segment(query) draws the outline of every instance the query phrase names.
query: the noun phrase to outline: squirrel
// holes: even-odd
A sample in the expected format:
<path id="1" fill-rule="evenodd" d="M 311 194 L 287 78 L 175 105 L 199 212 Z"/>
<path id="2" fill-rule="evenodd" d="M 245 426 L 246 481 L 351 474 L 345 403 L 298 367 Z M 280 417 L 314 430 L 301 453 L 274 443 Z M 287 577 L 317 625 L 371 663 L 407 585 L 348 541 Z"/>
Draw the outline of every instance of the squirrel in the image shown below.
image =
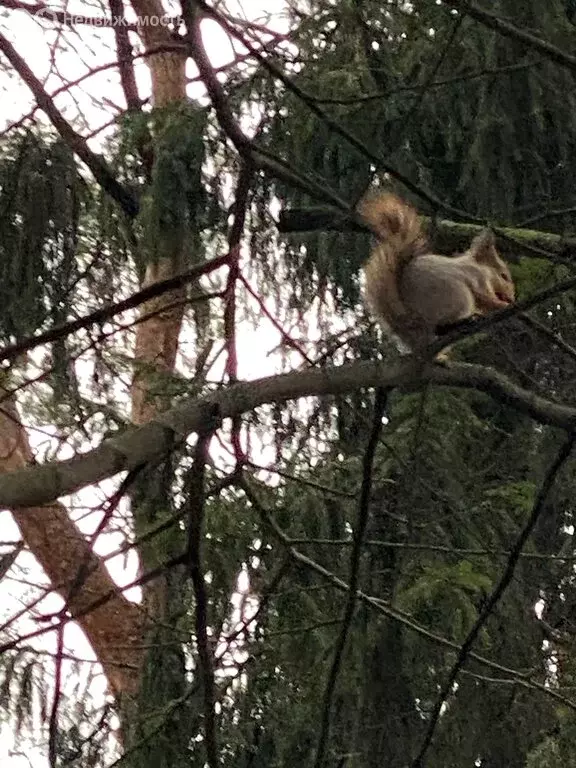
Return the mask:
<path id="1" fill-rule="evenodd" d="M 413 207 L 392 193 L 386 192 L 363 199 L 358 205 L 357 212 L 379 238 L 364 268 L 365 282 L 365 299 L 369 308 L 380 320 L 390 330 L 415 353 L 419 353 L 432 342 L 438 339 L 437 331 L 440 327 L 453 325 L 507 306 L 515 300 L 515 288 L 509 269 L 496 250 L 494 235 L 490 229 L 484 230 L 474 239 L 466 252 L 451 257 L 430 253 L 420 218 Z M 438 361 L 447 357 L 445 353 L 437 356 Z"/>

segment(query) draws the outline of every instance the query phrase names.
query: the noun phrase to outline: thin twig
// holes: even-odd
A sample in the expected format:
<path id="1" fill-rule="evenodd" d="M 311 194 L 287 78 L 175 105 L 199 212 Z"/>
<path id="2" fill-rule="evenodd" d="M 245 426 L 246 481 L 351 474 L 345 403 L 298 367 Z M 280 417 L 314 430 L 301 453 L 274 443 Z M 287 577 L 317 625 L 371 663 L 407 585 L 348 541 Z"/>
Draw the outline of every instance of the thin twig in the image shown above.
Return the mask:
<path id="1" fill-rule="evenodd" d="M 201 276 L 216 270 L 228 263 L 229 255 L 227 254 L 208 261 L 170 278 L 156 282 L 138 291 L 127 298 L 104 307 L 72 321 L 54 327 L 49 330 L 16 343 L 7 345 L 0 349 L 0 361 L 7 361 L 15 359 L 24 353 L 44 344 L 56 341 L 77 331 L 105 321 L 116 315 L 139 306 L 150 299 L 197 280 Z"/>
<path id="2" fill-rule="evenodd" d="M 298 352 L 309 365 L 314 365 L 313 361 L 292 336 L 284 329 L 280 323 L 271 313 L 266 307 L 262 299 L 252 287 L 245 277 L 241 275 L 241 280 L 245 288 L 258 303 L 260 309 L 265 316 L 279 332 L 284 342 L 291 348 Z"/>
<path id="3" fill-rule="evenodd" d="M 348 591 L 349 587 L 344 581 L 308 556 L 302 553 L 290 544 L 290 538 L 280 527 L 252 489 L 244 480 L 238 483 L 250 502 L 258 512 L 279 541 L 286 549 L 293 561 L 307 568 L 341 591 Z M 400 611 L 391 607 L 383 601 L 358 590 L 357 598 L 367 606 L 427 640 L 451 651 L 460 651 L 460 645 L 425 628 Z M 491 669 L 516 679 L 517 684 L 528 689 L 536 690 L 563 704 L 576 713 L 576 701 L 568 699 L 544 684 L 540 683 L 513 669 L 492 661 L 470 650 L 469 658 Z"/>
<path id="4" fill-rule="evenodd" d="M 559 335 L 560 334 L 555 333 L 537 320 L 526 313 L 520 312 L 517 317 L 529 327 L 536 331 L 574 360 L 576 360 L 576 349 L 563 340 Z"/>
<path id="5" fill-rule="evenodd" d="M 238 363 L 236 329 L 236 294 L 238 281 L 242 278 L 240 267 L 240 253 L 241 243 L 249 202 L 249 196 L 254 170 L 252 162 L 248 159 L 243 165 L 239 173 L 234 203 L 234 217 L 228 240 L 229 260 L 228 264 L 229 270 L 227 283 L 225 291 L 224 330 L 227 358 L 225 368 L 225 372 L 231 385 L 238 380 Z M 242 417 L 238 415 L 232 419 L 231 440 L 237 465 L 241 466 L 245 459 L 245 455 L 241 443 L 241 437 Z"/>
<path id="6" fill-rule="evenodd" d="M 110 521 L 114 512 L 117 508 L 125 494 L 134 483 L 145 467 L 141 466 L 129 472 L 109 499 L 99 506 L 103 512 L 101 520 L 93 533 L 87 538 L 85 555 L 78 567 L 76 575 L 69 584 L 64 604 L 55 614 L 43 617 L 50 619 L 54 616 L 63 617 L 70 609 L 71 602 L 76 598 L 90 576 L 96 569 L 90 567 L 91 562 L 95 556 L 93 549 L 99 537 L 105 529 Z M 146 469 L 151 467 L 147 464 Z"/>
<path id="7" fill-rule="evenodd" d="M 358 517 L 354 532 L 354 543 L 351 551 L 348 596 L 342 618 L 342 627 L 337 641 L 332 664 L 329 673 L 323 698 L 319 739 L 315 759 L 315 768 L 320 768 L 324 764 L 327 743 L 329 738 L 332 701 L 348 637 L 356 606 L 357 591 L 360 579 L 360 563 L 365 532 L 368 524 L 374 460 L 382 427 L 382 422 L 387 400 L 388 391 L 382 388 L 377 388 L 375 397 L 373 422 L 364 457 Z"/>
<path id="8" fill-rule="evenodd" d="M 520 42 L 528 47 L 537 51 L 557 64 L 572 71 L 576 71 L 576 57 L 563 51 L 547 41 L 537 37 L 490 12 L 466 0 L 451 0 L 445 6 L 451 6 L 462 13 L 467 14 L 484 25 L 504 35 Z"/>
<path id="9" fill-rule="evenodd" d="M 363 543 L 367 547 L 378 547 L 392 549 L 433 552 L 459 556 L 500 557 L 510 558 L 511 550 L 500 550 L 465 548 L 461 548 L 423 543 L 402 542 L 383 540 L 368 540 Z M 306 545 L 340 547 L 353 546 L 353 539 L 337 539 L 290 537 L 289 542 L 294 545 Z M 567 556 L 532 552 L 522 552 L 520 556 L 523 559 L 532 559 L 548 561 L 566 562 L 570 563 L 576 561 L 576 552 Z"/>
<path id="10" fill-rule="evenodd" d="M 57 629 L 57 646 L 55 658 L 55 674 L 53 699 L 49 719 L 48 752 L 50 768 L 58 768 L 59 761 L 58 756 L 59 731 L 58 728 L 58 711 L 62 693 L 62 675 L 63 653 L 63 639 L 65 627 L 61 622 Z"/>
<path id="11" fill-rule="evenodd" d="M 218 768 L 219 762 L 216 729 L 214 665 L 208 632 L 208 598 L 203 569 L 203 549 L 202 545 L 206 494 L 205 483 L 205 472 L 210 441 L 212 434 L 211 430 L 199 435 L 195 451 L 194 463 L 190 472 L 187 493 L 187 517 L 188 539 L 186 559 L 195 598 L 195 627 L 201 679 L 203 688 L 204 710 L 204 731 L 206 758 L 209 768 Z"/>
<path id="12" fill-rule="evenodd" d="M 497 75 L 509 73 L 534 67 L 542 62 L 540 58 L 529 62 L 511 64 L 493 68 L 488 68 L 473 72 L 464 73 L 440 80 L 428 82 L 427 86 L 428 90 L 444 87 L 485 77 L 492 77 Z M 309 95 L 320 104 L 343 105 L 356 105 L 373 101 L 387 99 L 393 96 L 421 90 L 422 84 L 404 85 L 391 89 L 349 98 L 332 98 Z"/>
<path id="13" fill-rule="evenodd" d="M 445 203 L 430 192 L 421 187 L 391 165 L 381 156 L 371 151 L 369 147 L 329 115 L 318 105 L 317 101 L 302 90 L 293 79 L 288 76 L 249 42 L 228 20 L 202 0 L 196 0 L 196 4 L 206 15 L 214 20 L 223 27 L 226 32 L 238 40 L 250 53 L 272 76 L 278 80 L 300 100 L 323 122 L 334 132 L 339 135 L 380 170 L 389 174 L 413 193 L 430 204 L 436 210 L 448 212 L 457 218 L 469 221 L 481 221 L 469 214 Z M 230 137 L 239 151 L 246 151 L 246 139 L 242 136 L 241 142 L 237 132 L 235 138 Z M 192 53 L 199 68 L 204 65 L 199 61 L 196 54 L 197 40 L 192 40 Z M 214 89 L 205 82 L 212 98 Z"/>

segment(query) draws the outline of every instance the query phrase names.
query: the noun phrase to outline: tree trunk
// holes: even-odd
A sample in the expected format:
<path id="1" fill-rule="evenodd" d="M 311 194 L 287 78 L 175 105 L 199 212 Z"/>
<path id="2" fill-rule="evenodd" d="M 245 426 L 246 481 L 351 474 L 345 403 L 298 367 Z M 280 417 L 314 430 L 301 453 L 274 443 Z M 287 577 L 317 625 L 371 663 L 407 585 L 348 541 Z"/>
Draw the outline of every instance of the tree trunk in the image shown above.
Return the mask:
<path id="1" fill-rule="evenodd" d="M 87 541 L 62 504 L 57 503 L 52 505 L 11 510 L 25 542 L 44 570 L 54 588 L 67 602 L 68 611 L 78 622 L 92 646 L 101 665 L 114 694 L 135 693 L 136 673 L 140 664 L 142 637 L 142 614 L 140 608 L 126 599 L 118 590 L 101 559 L 93 554 Z M 33 463 L 33 456 L 26 432 L 20 421 L 14 400 L 5 390 L 1 390 L 3 401 L 0 413 L 0 472 L 9 472 Z M 92 609 L 92 605 L 106 598 L 106 602 Z"/>
<path id="2" fill-rule="evenodd" d="M 63 505 L 58 503 L 47 506 L 13 510 L 13 514 L 24 540 L 44 570 L 54 588 L 67 602 L 68 610 L 83 630 L 104 670 L 111 690 L 118 696 L 122 694 L 123 710 L 127 720 L 122 726 L 126 748 L 144 736 L 132 721 L 136 712 L 130 703 L 138 699 L 146 676 L 143 651 L 145 638 L 154 621 L 167 615 L 170 601 L 167 584 L 174 574 L 167 574 L 153 583 L 144 585 L 143 608 L 127 600 L 116 587 L 102 560 L 92 552 L 90 545 Z M 159 405 L 149 396 L 148 371 L 152 369 L 171 372 L 174 368 L 184 310 L 185 288 L 180 288 L 153 299 L 142 306 L 141 313 L 151 317 L 137 326 L 134 356 L 137 365 L 132 384 L 132 419 L 137 424 L 143 424 L 155 416 Z M 33 455 L 26 432 L 19 419 L 15 399 L 5 391 L 0 420 L 0 472 L 10 472 L 33 463 Z M 154 107 L 163 107 L 186 99 L 185 55 L 179 52 L 161 52 L 147 57 L 151 73 Z M 168 727 L 166 737 L 174 743 L 169 749 L 165 740 L 159 752 L 149 745 L 139 756 L 139 764 L 174 766 L 178 755 L 185 760 L 184 740 L 175 738 Z M 166 251 L 156 263 L 147 267 L 144 284 L 149 285 L 176 274 L 183 254 Z M 159 23 L 139 26 L 146 49 L 175 45 L 169 29 Z M 133 0 L 134 9 L 139 17 L 163 17 L 166 11 L 157 0 Z M 166 657 L 174 653 L 177 660 L 174 672 L 181 693 L 184 682 L 184 665 L 179 642 L 170 649 L 158 651 Z M 158 712 L 174 696 L 169 684 L 158 702 L 158 695 L 153 697 Z M 147 499 L 148 506 L 155 500 Z"/>

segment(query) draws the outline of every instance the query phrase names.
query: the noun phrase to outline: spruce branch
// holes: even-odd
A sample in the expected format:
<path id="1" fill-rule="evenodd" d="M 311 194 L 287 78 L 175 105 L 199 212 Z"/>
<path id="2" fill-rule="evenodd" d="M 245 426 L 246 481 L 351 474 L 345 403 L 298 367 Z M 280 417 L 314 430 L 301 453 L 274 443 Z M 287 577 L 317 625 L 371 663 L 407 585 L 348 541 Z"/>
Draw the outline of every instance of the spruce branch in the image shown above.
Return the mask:
<path id="1" fill-rule="evenodd" d="M 112 171 L 102 157 L 89 148 L 84 138 L 78 134 L 64 117 L 24 59 L 20 55 L 8 39 L 0 33 L 0 51 L 11 64 L 32 93 L 38 104 L 50 120 L 60 135 L 68 145 L 88 167 L 99 184 L 118 204 L 127 216 L 134 218 L 138 212 L 138 203 L 134 196 L 118 181 Z"/>
<path id="2" fill-rule="evenodd" d="M 242 44 L 259 64 L 274 78 L 280 82 L 303 103 L 333 132 L 337 134 L 364 157 L 376 166 L 379 170 L 388 174 L 397 180 L 407 189 L 429 204 L 436 210 L 443 211 L 456 217 L 467 220 L 474 219 L 468 213 L 449 205 L 438 198 L 430 191 L 423 188 L 390 164 L 383 156 L 375 153 L 361 140 L 347 129 L 320 107 L 316 99 L 308 94 L 290 77 L 279 67 L 265 56 L 218 11 L 211 7 L 203 0 L 195 0 L 196 5 L 208 17 L 215 21 L 232 37 Z M 193 43 L 193 51 L 198 47 Z M 199 68 L 203 64 L 196 61 Z M 232 139 L 235 146 L 236 141 Z"/>
<path id="3" fill-rule="evenodd" d="M 296 170 L 287 162 L 255 144 L 242 130 L 233 113 L 224 90 L 217 76 L 217 71 L 211 64 L 200 33 L 198 17 L 198 10 L 190 0 L 183 0 L 182 9 L 188 31 L 187 40 L 191 56 L 195 62 L 210 98 L 221 129 L 246 164 L 251 164 L 255 170 L 261 170 L 273 178 L 277 178 L 315 198 L 331 205 L 353 218 L 355 213 L 347 202 L 328 187 L 322 185 L 307 175 Z"/>
<path id="4" fill-rule="evenodd" d="M 325 582 L 344 592 L 349 591 L 349 585 L 322 565 L 293 546 L 292 540 L 277 523 L 270 511 L 263 503 L 250 484 L 242 478 L 239 484 L 251 505 L 255 508 L 275 537 L 284 548 L 291 561 L 317 575 Z M 440 647 L 454 651 L 460 651 L 460 645 L 433 632 L 415 621 L 403 612 L 391 606 L 384 601 L 357 589 L 356 599 L 372 610 L 399 624 L 405 629 Z M 527 675 L 481 656 L 473 651 L 469 651 L 468 658 L 509 678 L 513 677 L 518 686 L 538 691 L 566 705 L 570 709 L 576 712 L 576 702 L 558 693 L 549 686 L 532 679 Z"/>
<path id="5" fill-rule="evenodd" d="M 437 727 L 444 704 L 450 695 L 459 673 L 469 657 L 472 646 L 511 582 L 523 548 L 535 527 L 543 511 L 546 501 L 559 473 L 571 455 L 576 437 L 575 433 L 570 433 L 563 442 L 543 481 L 529 518 L 513 547 L 502 576 L 485 602 L 477 618 L 461 646 L 456 660 L 441 690 L 432 712 L 427 730 L 421 747 L 412 764 L 412 768 L 424 768 L 426 755 Z"/>
<path id="6" fill-rule="evenodd" d="M 576 57 L 558 48 L 551 43 L 536 36 L 526 31 L 493 13 L 465 0 L 451 0 L 447 5 L 467 15 L 486 26 L 505 36 L 522 43 L 527 47 L 534 50 L 563 67 L 572 71 L 576 71 Z"/>
<path id="7" fill-rule="evenodd" d="M 54 327 L 42 333 L 26 338 L 21 341 L 0 348 L 0 361 L 7 361 L 14 360 L 22 354 L 44 344 L 54 342 L 80 330 L 102 323 L 125 311 L 138 307 L 150 299 L 167 293 L 174 289 L 193 282 L 203 275 L 214 271 L 227 264 L 229 260 L 229 254 L 225 254 L 185 271 L 178 275 L 154 283 L 149 285 L 125 299 L 101 308 L 74 320 Z M 150 317 L 158 313 L 148 313 L 145 318 Z M 203 298 L 211 298 L 213 294 Z"/>

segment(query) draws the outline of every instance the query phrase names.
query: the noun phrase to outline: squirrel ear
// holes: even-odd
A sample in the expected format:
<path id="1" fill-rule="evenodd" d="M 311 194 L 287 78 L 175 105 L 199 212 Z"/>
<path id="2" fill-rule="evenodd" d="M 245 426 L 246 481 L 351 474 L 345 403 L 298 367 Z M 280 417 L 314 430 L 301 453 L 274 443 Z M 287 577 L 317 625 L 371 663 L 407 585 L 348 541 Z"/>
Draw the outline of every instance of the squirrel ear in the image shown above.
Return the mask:
<path id="1" fill-rule="evenodd" d="M 498 260 L 498 255 L 496 249 L 494 232 L 490 229 L 484 229 L 472 242 L 468 251 L 476 261 L 480 263 L 493 263 Z"/>

